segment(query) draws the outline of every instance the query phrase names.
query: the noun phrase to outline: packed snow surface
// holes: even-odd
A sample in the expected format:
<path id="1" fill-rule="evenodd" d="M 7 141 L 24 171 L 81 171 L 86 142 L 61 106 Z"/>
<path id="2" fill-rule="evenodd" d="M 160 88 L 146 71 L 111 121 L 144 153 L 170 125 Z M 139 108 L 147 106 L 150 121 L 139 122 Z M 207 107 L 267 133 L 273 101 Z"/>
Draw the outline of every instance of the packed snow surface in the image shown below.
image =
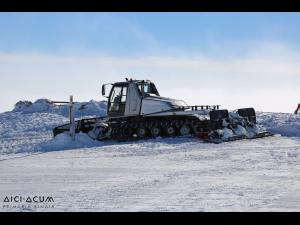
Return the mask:
<path id="1" fill-rule="evenodd" d="M 77 134 L 74 142 L 68 134 L 61 134 L 53 139 L 52 130 L 55 126 L 68 122 L 67 108 L 51 104 L 48 100 L 44 99 L 33 102 L 19 102 L 13 111 L 0 114 L 0 187 L 1 211 L 300 211 L 300 116 L 286 113 L 274 113 L 258 112 L 258 124 L 279 135 L 262 139 L 246 140 L 217 144 L 205 143 L 195 138 L 170 138 L 121 143 L 112 141 L 98 142 L 91 139 L 84 133 Z M 49 195 L 55 200 L 50 208 L 43 204 L 4 203 L 5 196 L 20 196 Z M 106 102 L 91 101 L 87 103 L 77 103 L 78 109 L 83 107 L 76 117 L 105 115 Z M 240 127 L 241 134 L 245 131 Z"/>

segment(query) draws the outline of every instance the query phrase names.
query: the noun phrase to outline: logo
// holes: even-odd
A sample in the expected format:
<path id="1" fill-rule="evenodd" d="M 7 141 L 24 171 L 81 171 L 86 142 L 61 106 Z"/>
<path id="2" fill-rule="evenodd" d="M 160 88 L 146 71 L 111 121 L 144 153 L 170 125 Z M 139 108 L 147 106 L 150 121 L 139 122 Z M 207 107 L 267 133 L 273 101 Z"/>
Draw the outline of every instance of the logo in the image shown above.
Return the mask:
<path id="1" fill-rule="evenodd" d="M 54 198 L 51 196 L 36 195 L 32 196 L 27 196 L 18 195 L 14 196 L 5 196 L 3 200 L 3 208 L 11 209 L 12 208 L 32 209 L 43 208 L 54 208 Z"/>

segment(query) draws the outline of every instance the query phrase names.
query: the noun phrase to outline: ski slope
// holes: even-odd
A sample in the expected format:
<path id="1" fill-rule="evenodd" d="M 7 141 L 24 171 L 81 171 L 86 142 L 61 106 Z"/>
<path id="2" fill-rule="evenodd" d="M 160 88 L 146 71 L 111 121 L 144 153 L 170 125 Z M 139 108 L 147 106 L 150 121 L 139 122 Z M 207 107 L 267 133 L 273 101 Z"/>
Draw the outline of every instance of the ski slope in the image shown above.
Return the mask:
<path id="1" fill-rule="evenodd" d="M 121 143 L 112 141 L 104 142 L 93 141 L 84 134 L 77 134 L 74 142 L 68 135 L 61 134 L 53 140 L 51 130 L 56 126 L 68 121 L 65 110 L 50 104 L 44 99 L 31 104 L 19 103 L 13 111 L 0 114 L 0 191 L 1 211 L 300 211 L 300 116 L 284 113 L 258 113 L 258 122 L 277 135 L 269 138 L 214 144 L 204 143 L 195 138 L 170 138 Z M 39 195 L 52 195 L 54 208 L 46 208 L 40 203 L 36 209 L 32 204 L 15 204 L 19 207 L 11 208 L 4 207 L 4 197 L 16 195 L 26 196 Z M 77 117 L 86 116 L 103 115 L 106 105 L 102 102 L 90 101 Z"/>

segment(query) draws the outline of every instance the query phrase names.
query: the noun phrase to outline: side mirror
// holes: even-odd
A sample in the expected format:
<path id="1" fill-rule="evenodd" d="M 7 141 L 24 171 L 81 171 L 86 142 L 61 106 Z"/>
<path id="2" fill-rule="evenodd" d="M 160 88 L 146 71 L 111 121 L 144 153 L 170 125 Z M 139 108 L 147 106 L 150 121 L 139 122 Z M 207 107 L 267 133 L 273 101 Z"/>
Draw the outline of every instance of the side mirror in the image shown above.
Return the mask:
<path id="1" fill-rule="evenodd" d="M 109 83 L 107 84 L 103 84 L 102 87 L 102 96 L 107 97 L 105 98 L 109 98 L 109 96 L 111 89 L 113 85 Z"/>
<path id="2" fill-rule="evenodd" d="M 102 87 L 102 96 L 105 96 L 105 86 L 107 85 L 103 84 Z"/>

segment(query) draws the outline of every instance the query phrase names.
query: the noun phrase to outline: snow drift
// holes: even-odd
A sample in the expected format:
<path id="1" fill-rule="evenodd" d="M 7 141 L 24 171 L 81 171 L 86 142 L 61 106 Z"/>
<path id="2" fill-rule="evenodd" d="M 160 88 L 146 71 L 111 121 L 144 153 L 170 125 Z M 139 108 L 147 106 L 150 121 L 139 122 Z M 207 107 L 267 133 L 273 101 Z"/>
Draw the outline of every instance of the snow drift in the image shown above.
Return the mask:
<path id="1" fill-rule="evenodd" d="M 262 112 L 258 112 L 257 115 L 257 123 L 262 125 L 268 130 L 276 134 L 281 134 L 282 136 L 293 137 L 300 137 L 300 116 L 298 113 L 297 115 L 289 113 L 282 113 Z"/>
<path id="2" fill-rule="evenodd" d="M 77 134 L 76 133 L 74 140 L 72 138 L 68 133 L 63 133 L 56 136 L 56 137 L 45 142 L 43 142 L 38 145 L 34 148 L 38 151 L 52 151 L 63 150 L 72 149 L 83 148 L 100 146 L 103 144 L 100 142 L 92 139 L 86 134 L 81 132 Z"/>
<path id="3" fill-rule="evenodd" d="M 53 128 L 62 124 L 68 123 L 68 118 L 69 110 L 67 105 L 58 105 L 51 103 L 51 101 L 47 99 L 39 99 L 34 102 L 26 101 L 20 101 L 15 104 L 15 108 L 9 112 L 0 113 L 0 153 L 13 153 L 28 152 L 56 150 L 81 147 L 85 146 L 88 147 L 92 145 L 87 142 L 91 140 L 81 141 L 83 137 L 76 138 L 74 145 L 67 144 L 67 139 L 63 142 L 61 137 L 54 139 L 52 133 Z M 75 117 L 78 119 L 84 117 L 102 116 L 106 115 L 106 101 L 100 101 L 90 100 L 92 101 L 75 103 Z M 53 144 L 53 148 L 49 147 Z M 79 143 L 75 143 L 79 140 Z"/>

